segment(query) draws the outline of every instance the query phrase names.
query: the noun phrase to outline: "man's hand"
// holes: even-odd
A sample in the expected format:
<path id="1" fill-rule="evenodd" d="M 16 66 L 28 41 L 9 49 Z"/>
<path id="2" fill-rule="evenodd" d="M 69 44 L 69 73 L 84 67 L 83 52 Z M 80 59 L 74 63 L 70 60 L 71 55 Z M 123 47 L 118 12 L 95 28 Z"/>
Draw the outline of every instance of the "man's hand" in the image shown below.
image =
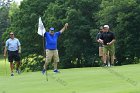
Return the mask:
<path id="1" fill-rule="evenodd" d="M 68 23 L 65 24 L 65 29 L 69 28 L 68 27 Z"/>
<path id="2" fill-rule="evenodd" d="M 111 43 L 107 43 L 107 45 L 111 45 L 113 43 L 109 42 Z"/>
<path id="3" fill-rule="evenodd" d="M 68 23 L 66 23 L 62 29 L 60 31 L 62 34 L 68 27 Z"/>
<path id="4" fill-rule="evenodd" d="M 107 43 L 107 45 L 112 45 L 115 41 L 115 40 L 114 38 L 111 42 Z"/>
<path id="5" fill-rule="evenodd" d="M 6 46 L 5 45 L 4 52 L 4 56 L 3 54 L 4 58 L 6 58 L 7 50 Z"/>
<path id="6" fill-rule="evenodd" d="M 18 52 L 20 55 L 21 51 L 21 46 L 19 46 Z"/>
<path id="7" fill-rule="evenodd" d="M 6 54 L 2 55 L 5 57 L 6 57 Z"/>
<path id="8" fill-rule="evenodd" d="M 19 50 L 18 53 L 21 54 L 21 50 Z"/>
<path id="9" fill-rule="evenodd" d="M 115 41 L 115 40 L 114 38 L 111 42 L 107 43 L 107 45 L 112 45 Z"/>
<path id="10" fill-rule="evenodd" d="M 103 40 L 101 39 L 99 39 L 98 42 L 101 42 L 99 43 L 103 44 Z"/>
<path id="11" fill-rule="evenodd" d="M 3 58 L 6 58 L 6 54 L 2 55 L 5 57 Z"/>

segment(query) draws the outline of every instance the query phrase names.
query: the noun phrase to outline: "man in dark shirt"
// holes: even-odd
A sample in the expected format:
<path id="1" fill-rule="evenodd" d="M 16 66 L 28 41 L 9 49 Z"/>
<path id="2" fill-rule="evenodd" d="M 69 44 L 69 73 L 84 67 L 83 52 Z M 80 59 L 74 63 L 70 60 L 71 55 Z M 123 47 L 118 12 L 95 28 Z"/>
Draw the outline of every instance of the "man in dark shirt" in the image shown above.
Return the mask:
<path id="1" fill-rule="evenodd" d="M 109 26 L 108 25 L 104 25 L 103 29 L 104 27 L 104 31 L 101 35 L 99 41 L 101 43 L 104 45 L 103 51 L 104 55 L 104 65 L 106 65 L 106 62 L 108 53 L 108 51 L 111 57 L 111 65 L 114 65 L 114 60 L 115 48 L 114 47 L 115 37 L 114 33 L 109 31 Z"/>
<path id="2" fill-rule="evenodd" d="M 103 63 L 103 44 L 99 42 L 100 37 L 103 32 L 103 25 L 102 27 L 101 25 L 100 30 L 96 37 L 96 40 L 99 44 L 99 56 L 101 59 Z"/>

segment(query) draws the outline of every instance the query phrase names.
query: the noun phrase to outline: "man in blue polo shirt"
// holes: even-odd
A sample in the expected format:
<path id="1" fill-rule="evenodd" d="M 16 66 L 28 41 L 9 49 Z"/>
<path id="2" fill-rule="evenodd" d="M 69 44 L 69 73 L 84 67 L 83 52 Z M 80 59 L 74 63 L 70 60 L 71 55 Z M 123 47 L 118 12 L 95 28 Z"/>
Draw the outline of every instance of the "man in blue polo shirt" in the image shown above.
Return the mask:
<path id="1" fill-rule="evenodd" d="M 11 76 L 14 76 L 14 71 L 13 73 L 14 67 L 13 61 L 16 61 L 17 64 L 16 69 L 17 73 L 20 74 L 19 68 L 20 64 L 20 58 L 19 53 L 21 53 L 21 45 L 18 39 L 14 37 L 14 33 L 12 32 L 10 32 L 10 37 L 6 42 L 5 48 L 4 51 L 4 56 L 6 59 L 6 54 L 8 50 L 8 59 L 10 63 L 11 72 Z"/>
<path id="2" fill-rule="evenodd" d="M 44 74 L 47 69 L 47 67 L 48 63 L 52 61 L 53 58 L 54 66 L 54 72 L 57 72 L 55 73 L 59 72 L 57 68 L 57 65 L 59 61 L 59 56 L 57 48 L 57 43 L 58 39 L 61 34 L 62 33 L 67 29 L 68 25 L 68 23 L 66 23 L 63 28 L 59 31 L 58 32 L 54 32 L 55 29 L 52 27 L 50 28 L 49 32 L 45 32 L 44 36 L 45 38 L 45 42 L 46 56 L 46 61 L 44 65 L 44 68 L 42 72 Z"/>

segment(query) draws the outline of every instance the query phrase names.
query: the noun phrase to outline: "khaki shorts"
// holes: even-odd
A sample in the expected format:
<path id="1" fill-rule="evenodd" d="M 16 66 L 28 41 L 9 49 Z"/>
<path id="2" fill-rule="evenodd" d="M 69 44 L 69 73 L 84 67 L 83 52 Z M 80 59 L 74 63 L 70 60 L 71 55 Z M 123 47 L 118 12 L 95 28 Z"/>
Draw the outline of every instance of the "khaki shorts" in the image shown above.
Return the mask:
<path id="1" fill-rule="evenodd" d="M 53 59 L 53 62 L 59 62 L 59 57 L 58 50 L 46 50 L 46 62 L 48 63 L 52 61 Z"/>
<path id="2" fill-rule="evenodd" d="M 104 53 L 108 55 L 109 52 L 111 56 L 114 56 L 115 54 L 115 49 L 114 44 L 110 45 L 104 45 L 103 49 L 103 53 Z"/>
<path id="3" fill-rule="evenodd" d="M 99 57 L 102 57 L 103 55 L 103 47 L 99 47 Z"/>

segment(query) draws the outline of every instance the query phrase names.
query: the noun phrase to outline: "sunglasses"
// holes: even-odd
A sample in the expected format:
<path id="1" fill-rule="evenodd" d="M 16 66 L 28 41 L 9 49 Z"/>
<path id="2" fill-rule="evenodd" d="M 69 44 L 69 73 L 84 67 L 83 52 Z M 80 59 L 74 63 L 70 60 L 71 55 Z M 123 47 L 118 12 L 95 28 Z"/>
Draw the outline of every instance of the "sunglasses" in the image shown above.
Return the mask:
<path id="1" fill-rule="evenodd" d="M 11 34 L 9 35 L 13 35 L 15 34 Z"/>

